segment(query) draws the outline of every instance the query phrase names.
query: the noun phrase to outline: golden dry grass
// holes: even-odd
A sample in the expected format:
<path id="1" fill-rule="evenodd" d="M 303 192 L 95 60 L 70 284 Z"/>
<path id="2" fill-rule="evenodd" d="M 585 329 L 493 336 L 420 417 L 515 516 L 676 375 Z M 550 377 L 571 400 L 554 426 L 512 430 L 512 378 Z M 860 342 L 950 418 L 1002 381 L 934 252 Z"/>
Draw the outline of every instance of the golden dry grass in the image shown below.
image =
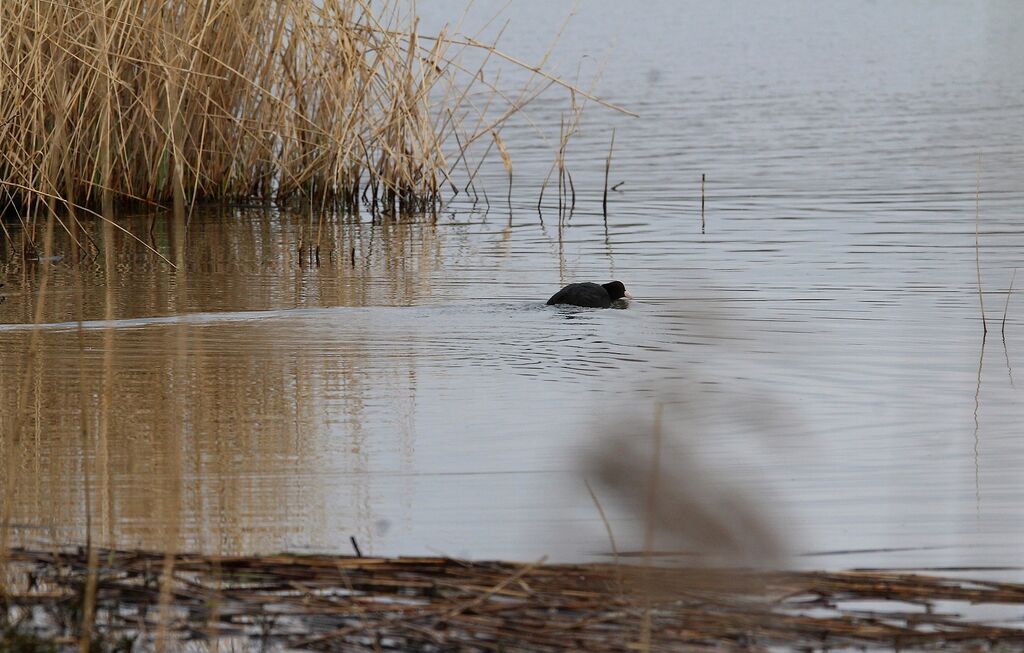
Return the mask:
<path id="1" fill-rule="evenodd" d="M 368 3 L 342 0 L 76 0 L 38 1 L 0 3 L 0 208 L 29 220 L 57 214 L 72 224 L 89 207 L 109 216 L 117 203 L 136 202 L 182 207 L 199 201 L 251 199 L 281 202 L 299 198 L 314 203 L 356 207 L 361 199 L 389 211 L 431 206 L 456 169 L 470 171 L 464 151 L 482 137 L 490 139 L 503 122 L 550 85 L 571 86 L 470 37 L 417 34 L 417 19 L 397 2 Z M 480 59 L 526 66 L 538 88 L 512 96 L 500 91 L 463 59 L 466 51 L 477 51 Z"/>

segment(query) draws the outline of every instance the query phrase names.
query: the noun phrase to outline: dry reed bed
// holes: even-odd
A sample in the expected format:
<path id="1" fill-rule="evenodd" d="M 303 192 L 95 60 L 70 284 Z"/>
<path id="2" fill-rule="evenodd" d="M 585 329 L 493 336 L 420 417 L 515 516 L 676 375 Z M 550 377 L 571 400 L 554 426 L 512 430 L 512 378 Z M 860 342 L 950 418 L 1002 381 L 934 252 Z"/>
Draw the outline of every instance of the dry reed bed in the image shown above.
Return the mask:
<path id="1" fill-rule="evenodd" d="M 282 202 L 298 198 L 311 203 L 358 207 L 361 200 L 388 210 L 416 210 L 432 205 L 456 171 L 474 172 L 464 157 L 474 143 L 497 140 L 502 123 L 551 85 L 571 86 L 471 38 L 418 35 L 416 18 L 397 1 L 370 3 L 346 0 L 74 0 L 0 3 L 0 208 L 31 222 L 39 215 L 56 216 L 70 234 L 87 206 L 109 215 L 118 202 L 173 204 L 178 209 L 197 201 L 251 199 Z M 527 67 L 535 83 L 515 96 L 502 92 L 483 75 L 489 61 Z"/>
<path id="2" fill-rule="evenodd" d="M 430 558 L 371 558 L 285 555 L 237 558 L 215 558 L 130 551 L 98 552 L 95 630 L 108 642 L 127 637 L 171 650 L 186 642 L 207 644 L 215 640 L 254 648 L 271 644 L 283 648 L 358 651 L 487 651 L 762 650 L 770 646 L 819 648 L 878 647 L 909 649 L 961 649 L 967 646 L 1018 646 L 1024 643 L 1024 630 L 983 623 L 951 613 L 950 602 L 1024 605 L 1024 585 L 957 580 L 900 573 L 871 572 L 815 573 L 705 572 L 660 567 L 652 577 L 640 568 L 609 565 L 529 565 Z M 49 635 L 70 646 L 75 644 L 91 565 L 85 550 L 13 550 L 10 557 L 6 600 L 12 617 L 36 615 L 35 624 L 49 623 Z"/>

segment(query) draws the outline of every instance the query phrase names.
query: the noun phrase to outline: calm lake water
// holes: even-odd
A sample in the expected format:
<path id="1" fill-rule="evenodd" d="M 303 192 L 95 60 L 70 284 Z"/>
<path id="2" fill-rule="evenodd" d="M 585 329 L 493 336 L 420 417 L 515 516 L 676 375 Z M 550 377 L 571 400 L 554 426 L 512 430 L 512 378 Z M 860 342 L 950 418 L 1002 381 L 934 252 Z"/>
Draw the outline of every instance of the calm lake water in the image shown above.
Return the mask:
<path id="1" fill-rule="evenodd" d="M 577 193 L 576 211 L 560 220 L 551 188 L 538 215 L 538 190 L 552 162 L 567 96 L 552 91 L 501 133 L 516 162 L 511 207 L 504 201 L 508 181 L 498 159 L 485 165 L 476 184 L 490 203 L 458 197 L 439 214 L 401 221 L 325 218 L 321 265 L 300 264 L 299 243 L 317 232 L 319 217 L 264 209 L 205 209 L 191 217 L 184 268 L 175 273 L 122 233 L 110 253 L 76 267 L 66 258 L 50 266 L 41 330 L 30 329 L 44 268 L 20 263 L 6 239 L 0 244 L 0 430 L 5 511 L 22 539 L 84 541 L 87 527 L 101 543 L 228 553 L 309 550 L 349 552 L 352 535 L 365 553 L 596 560 L 610 549 L 604 525 L 583 481 L 591 480 L 623 550 L 642 547 L 643 521 L 624 486 L 602 484 L 594 459 L 618 457 L 610 441 L 649 446 L 657 404 L 664 406 L 662 464 L 682 479 L 679 491 L 730 523 L 734 495 L 782 533 L 798 567 L 1018 565 L 1024 550 L 1024 402 L 1024 298 L 1011 296 L 1001 332 L 1008 287 L 1024 247 L 1024 4 L 1016 2 L 796 2 L 661 2 L 634 5 L 609 1 L 581 3 L 549 61 L 554 71 L 641 115 L 636 119 L 589 104 L 566 156 Z M 549 1 L 514 3 L 499 46 L 526 61 L 538 62 L 573 5 Z M 621 279 L 637 299 L 625 310 L 583 311 L 543 306 L 563 282 Z M 123 224 L 173 260 L 175 233 L 167 215 L 123 217 Z M 461 15 L 461 2 L 419 3 L 427 33 Z M 981 274 L 990 333 L 983 341 L 975 265 L 976 200 Z M 605 160 L 613 128 L 615 140 L 607 221 L 600 211 Z M 462 30 L 474 33 L 503 3 L 482 2 Z M 701 233 L 701 174 L 706 174 L 705 233 Z M 650 470 L 638 468 L 632 488 L 644 488 Z M 657 548 L 688 548 L 666 535 Z"/>

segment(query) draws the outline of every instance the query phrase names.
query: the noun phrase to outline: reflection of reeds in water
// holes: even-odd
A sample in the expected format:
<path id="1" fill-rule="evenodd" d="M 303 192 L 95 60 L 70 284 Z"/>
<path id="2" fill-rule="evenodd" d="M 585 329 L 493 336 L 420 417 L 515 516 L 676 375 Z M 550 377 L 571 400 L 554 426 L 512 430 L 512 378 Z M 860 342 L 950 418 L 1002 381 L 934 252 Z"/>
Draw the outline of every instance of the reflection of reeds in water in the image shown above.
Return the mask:
<path id="1" fill-rule="evenodd" d="M 442 264 L 442 233 L 428 220 L 379 220 L 374 223 L 350 220 L 333 212 L 319 225 L 322 263 L 320 270 L 304 269 L 300 262 L 308 253 L 297 251 L 297 243 L 307 238 L 305 220 L 294 213 L 259 208 L 225 209 L 210 207 L 196 210 L 189 228 L 191 234 L 187 262 L 175 275 L 168 275 L 166 267 L 135 240 L 139 238 L 169 258 L 174 258 L 172 229 L 159 213 L 124 221 L 132 236 L 115 230 L 102 236 L 104 222 L 79 232 L 103 242 L 111 258 L 83 268 L 77 278 L 83 285 L 83 318 L 87 320 L 139 317 L 213 311 L 260 310 L 284 306 L 327 306 L 404 305 L 418 302 L 436 292 L 432 285 Z M 69 235 L 55 232 L 51 251 L 66 258 L 57 265 L 44 266 L 16 255 L 30 236 L 22 228 L 11 228 L 11 241 L 0 238 L 0 275 L 7 283 L 2 292 L 10 298 L 0 306 L 0 322 L 33 322 L 37 305 L 42 305 L 42 322 L 71 322 L 79 317 L 64 294 L 45 296 L 42 302 L 35 302 L 44 272 L 61 288 L 74 288 L 77 273 L 74 265 L 67 265 L 68 254 L 74 251 Z"/>
<path id="2" fill-rule="evenodd" d="M 26 374 L 34 378 L 28 403 L 35 406 L 3 449 L 4 458 L 16 461 L 6 481 L 8 492 L 5 498 L 16 523 L 26 524 L 27 536 L 54 536 L 61 541 L 162 543 L 173 548 L 187 544 L 178 540 L 184 514 L 209 524 L 208 542 L 192 541 L 191 546 L 234 549 L 246 515 L 267 511 L 273 502 L 294 503 L 286 488 L 253 493 L 244 480 L 262 471 L 259 461 L 294 458 L 289 437 L 265 438 L 262 429 L 247 427 L 256 416 L 244 412 L 240 407 L 258 405 L 283 421 L 303 406 L 293 406 L 281 388 L 289 381 L 286 369 L 281 379 L 262 363 L 213 369 L 196 328 L 157 329 L 140 337 L 114 335 L 110 329 L 84 335 L 83 350 L 104 353 L 75 357 L 63 348 L 72 336 L 43 339 L 35 369 L 23 369 L 13 360 L 5 371 L 14 379 Z M 62 398 L 78 396 L 80 386 L 88 401 L 78 409 L 67 406 Z M 0 383 L 5 402 L 15 399 L 16 389 Z M 83 439 L 66 437 L 74 433 L 73 422 L 82 424 Z M 184 382 L 166 382 L 170 375 Z M 199 376 L 206 382 L 188 383 Z"/>
<path id="3" fill-rule="evenodd" d="M 259 336 L 262 332 L 231 326 L 234 336 L 229 343 L 209 339 L 210 327 L 179 326 L 112 333 L 108 328 L 83 334 L 83 352 L 79 358 L 64 349 L 76 335 L 44 336 L 33 368 L 22 367 L 22 353 L 10 356 L 0 384 L 0 399 L 10 406 L 18 397 L 17 378 L 31 377 L 27 412 L 20 425 L 4 419 L 5 436 L 0 448 L 6 469 L 2 475 L 4 507 L 15 532 L 31 541 L 52 541 L 222 552 L 251 552 L 305 545 L 291 536 L 300 525 L 309 544 L 328 542 L 314 515 L 331 509 L 330 527 L 354 528 L 374 521 L 364 512 L 369 499 L 353 495 L 351 505 L 328 505 L 320 487 L 302 481 L 310 474 L 321 473 L 323 450 L 341 452 L 331 467 L 361 473 L 370 463 L 360 427 L 369 384 L 381 379 L 368 378 L 369 354 L 356 345 L 325 360 Z M 344 408 L 326 409 L 321 402 L 325 396 L 345 396 Z M 398 368 L 391 387 L 416 381 Z M 5 336 L 4 345 L 19 351 L 23 342 Z M 355 495 L 367 491 L 361 480 L 352 487 Z M 330 447 L 321 440 L 327 432 L 336 440 Z M 79 391 L 87 397 L 84 406 L 76 405 Z M 82 438 L 77 437 L 75 425 L 82 425 Z M 359 533 L 364 543 L 373 533 Z"/>
<path id="4" fill-rule="evenodd" d="M 0 370 L 0 402 L 12 409 L 0 411 L 0 522 L 16 524 L 19 537 L 70 542 L 235 552 L 289 547 L 295 523 L 286 516 L 303 517 L 323 504 L 315 489 L 294 481 L 312 466 L 321 433 L 348 436 L 350 457 L 335 464 L 358 472 L 368 466 L 360 428 L 367 389 L 370 354 L 357 340 L 326 358 L 275 339 L 277 331 L 233 325 L 226 340 L 213 325 L 156 325 L 142 329 L 90 328 L 80 332 L 19 330 L 0 333 L 4 356 Z M 15 300 L 2 308 L 23 321 L 74 321 L 274 307 L 278 292 L 302 293 L 312 306 L 410 302 L 430 291 L 429 283 L 440 260 L 440 245 L 431 223 L 330 221 L 325 229 L 332 251 L 350 244 L 358 250 L 358 265 L 352 268 L 347 255 L 314 274 L 300 269 L 277 239 L 295 238 L 297 225 L 273 211 L 238 212 L 234 218 L 253 221 L 251 227 L 224 229 L 225 219 L 200 216 L 192 226 L 205 235 L 193 249 L 187 267 L 169 276 L 126 235 L 109 236 L 103 271 L 60 265 L 30 265 L 13 258 L 8 278 L 18 279 Z M 372 523 L 367 500 L 356 498 L 350 520 L 338 514 L 331 522 L 343 526 Z M 415 360 L 405 357 L 408 367 L 394 369 L 394 384 L 415 384 Z M 320 399 L 341 393 L 346 399 L 343 412 L 327 412 Z M 58 281 L 69 293 L 47 293 L 42 281 L 54 275 L 73 275 Z M 130 264 L 136 284 L 130 289 L 121 287 L 119 270 Z M 68 246 L 66 235 L 55 234 L 49 252 Z M 359 532 L 361 541 L 372 543 L 373 532 Z M 257 274 L 271 283 L 251 284 Z M 193 267 L 204 275 L 188 275 Z M 13 532 L 2 527 L 3 539 Z"/>
<path id="5" fill-rule="evenodd" d="M 4 505 L 16 542 L 51 541 L 229 553 L 329 545 L 333 529 L 356 529 L 362 543 L 372 545 L 373 532 L 362 530 L 373 522 L 366 471 L 372 460 L 361 427 L 367 401 L 376 398 L 369 384 L 388 382 L 390 387 L 415 394 L 414 361 L 381 379 L 368 373 L 372 357 L 357 344 L 324 360 L 261 337 L 259 331 L 231 327 L 235 337 L 228 343 L 209 339 L 210 327 L 173 326 L 111 335 L 107 329 L 84 333 L 82 357 L 64 350 L 74 333 L 44 337 L 35 369 L 21 367 L 22 354 L 14 354 L 0 384 L 0 400 L 16 401 L 18 386 L 4 381 L 32 376 L 27 404 L 32 407 L 19 426 L 5 418 L 5 437 L 0 447 L 5 469 L 0 475 Z M 338 453 L 328 468 L 353 473 L 351 503 L 330 503 L 323 487 L 305 480 L 323 472 L 325 451 Z M 323 397 L 345 397 L 344 405 L 323 406 Z M 4 345 L 19 350 L 20 341 L 4 337 Z M 332 514 L 325 524 L 316 518 L 319 513 Z M 77 398 L 80 390 L 87 398 L 79 408 Z M 80 439 L 74 428 L 80 424 L 84 432 Z"/>

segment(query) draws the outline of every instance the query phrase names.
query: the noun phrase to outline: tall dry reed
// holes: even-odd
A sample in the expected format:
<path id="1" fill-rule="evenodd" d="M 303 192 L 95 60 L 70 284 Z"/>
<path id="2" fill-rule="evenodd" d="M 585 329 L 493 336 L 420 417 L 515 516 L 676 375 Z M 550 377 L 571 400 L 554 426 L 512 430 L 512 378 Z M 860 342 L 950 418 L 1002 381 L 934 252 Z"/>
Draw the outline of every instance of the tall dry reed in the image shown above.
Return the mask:
<path id="1" fill-rule="evenodd" d="M 99 208 L 108 216 L 117 203 L 134 202 L 181 206 L 208 200 L 304 201 L 358 206 L 361 200 L 386 210 L 418 209 L 432 204 L 451 177 L 464 149 L 491 133 L 524 104 L 503 95 L 460 58 L 469 49 L 490 57 L 498 51 L 474 39 L 418 35 L 416 18 L 398 2 L 367 3 L 356 0 L 43 0 L 0 3 L 0 208 L 29 220 L 58 211 L 62 225 L 74 238 L 76 217 Z M 481 116 L 480 93 L 508 100 L 512 106 L 492 119 Z M 548 85 L 570 86 L 528 65 Z"/>

